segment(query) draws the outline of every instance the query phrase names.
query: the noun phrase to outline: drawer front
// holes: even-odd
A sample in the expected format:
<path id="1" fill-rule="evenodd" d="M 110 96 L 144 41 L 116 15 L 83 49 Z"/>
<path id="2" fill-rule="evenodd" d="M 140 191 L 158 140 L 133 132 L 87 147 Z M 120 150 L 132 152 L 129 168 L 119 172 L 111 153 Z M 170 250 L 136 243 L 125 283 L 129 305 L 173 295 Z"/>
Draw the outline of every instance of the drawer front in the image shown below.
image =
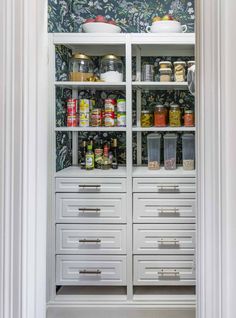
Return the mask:
<path id="1" fill-rule="evenodd" d="M 126 225 L 88 225 L 66 224 L 58 224 L 56 227 L 56 253 L 59 254 L 126 254 Z"/>
<path id="2" fill-rule="evenodd" d="M 159 286 L 174 285 L 172 286 L 183 285 L 188 286 L 195 285 L 195 265 L 194 256 L 177 256 L 134 256 L 134 285 L 148 285 Z"/>
<path id="3" fill-rule="evenodd" d="M 133 181 L 133 192 L 147 192 L 162 193 L 192 193 L 196 192 L 196 187 L 195 178 L 134 178 Z"/>
<path id="4" fill-rule="evenodd" d="M 118 286 L 122 286 L 126 285 L 126 256 L 94 256 L 86 255 L 88 256 L 68 255 L 57 255 L 56 258 L 56 285 L 65 285 L 69 286 L 73 285 L 82 286 L 104 286 L 109 285 Z"/>
<path id="5" fill-rule="evenodd" d="M 157 198 L 157 194 L 147 194 L 135 193 L 133 195 L 134 215 L 133 213 L 134 222 L 139 223 L 196 223 L 196 208 L 194 199 L 173 199 L 169 198 L 167 199 L 163 199 Z"/>
<path id="6" fill-rule="evenodd" d="M 195 226 L 190 224 L 172 225 L 168 225 L 164 224 L 160 225 L 152 224 L 145 225 L 139 224 L 134 224 L 134 253 L 137 254 L 194 254 L 195 250 Z"/>
<path id="7" fill-rule="evenodd" d="M 115 178 L 90 178 L 92 179 L 86 178 L 56 178 L 56 192 L 65 192 L 88 193 L 105 193 L 122 192 L 126 192 L 126 179 L 124 178 L 119 179 Z"/>
<path id="8" fill-rule="evenodd" d="M 126 223 L 126 194 L 115 194 L 115 193 L 111 195 L 107 194 L 96 194 L 56 193 L 56 221 L 59 223 Z"/>

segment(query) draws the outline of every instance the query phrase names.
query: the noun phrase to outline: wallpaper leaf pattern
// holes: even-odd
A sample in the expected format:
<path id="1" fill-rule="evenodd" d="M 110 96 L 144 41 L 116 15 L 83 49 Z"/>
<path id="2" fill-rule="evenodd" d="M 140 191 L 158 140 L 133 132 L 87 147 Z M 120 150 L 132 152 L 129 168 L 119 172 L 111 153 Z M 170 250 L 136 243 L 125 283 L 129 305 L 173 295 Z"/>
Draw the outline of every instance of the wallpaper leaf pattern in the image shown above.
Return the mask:
<path id="1" fill-rule="evenodd" d="M 81 32 L 81 26 L 87 18 L 95 17 L 97 15 L 102 15 L 109 19 L 115 19 L 124 32 L 145 32 L 146 26 L 151 23 L 151 19 L 155 16 L 163 16 L 166 14 L 171 14 L 179 21 L 183 24 L 187 24 L 188 28 L 188 32 L 194 32 L 194 21 L 195 17 L 194 12 L 194 0 L 140 0 L 132 1 L 122 0 L 118 1 L 112 0 L 49 0 L 48 5 L 48 28 L 49 32 Z"/>

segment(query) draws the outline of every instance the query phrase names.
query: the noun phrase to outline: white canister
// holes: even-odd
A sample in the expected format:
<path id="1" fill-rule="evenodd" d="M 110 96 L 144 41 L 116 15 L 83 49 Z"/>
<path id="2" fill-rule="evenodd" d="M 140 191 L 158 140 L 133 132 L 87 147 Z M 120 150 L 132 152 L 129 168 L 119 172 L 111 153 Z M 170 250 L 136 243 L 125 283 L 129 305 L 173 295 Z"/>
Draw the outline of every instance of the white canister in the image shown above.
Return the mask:
<path id="1" fill-rule="evenodd" d="M 145 30 L 149 33 L 183 33 L 187 32 L 187 25 L 181 25 L 180 22 L 176 21 L 156 21 L 158 22 L 153 22 L 151 26 L 147 26 Z"/>

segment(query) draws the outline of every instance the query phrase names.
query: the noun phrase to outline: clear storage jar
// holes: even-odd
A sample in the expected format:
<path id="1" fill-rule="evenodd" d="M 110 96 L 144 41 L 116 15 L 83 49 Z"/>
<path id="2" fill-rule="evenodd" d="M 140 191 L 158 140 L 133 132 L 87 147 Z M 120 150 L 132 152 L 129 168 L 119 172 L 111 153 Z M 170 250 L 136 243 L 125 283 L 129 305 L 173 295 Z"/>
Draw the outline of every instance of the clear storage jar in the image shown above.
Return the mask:
<path id="1" fill-rule="evenodd" d="M 186 170 L 194 170 L 195 168 L 195 136 L 192 134 L 186 133 L 182 135 L 182 146 L 183 164 L 183 169 Z"/>
<path id="2" fill-rule="evenodd" d="M 89 57 L 85 55 L 80 53 L 75 53 L 70 60 L 69 66 L 70 72 L 70 81 L 78 81 L 82 82 L 85 81 L 92 76 L 93 76 L 94 72 L 94 65 L 92 61 Z"/>
<path id="3" fill-rule="evenodd" d="M 147 141 L 148 159 L 148 168 L 152 170 L 159 170 L 160 168 L 160 161 L 161 143 L 161 135 L 156 133 L 154 134 L 149 134 L 147 137 Z"/>
<path id="4" fill-rule="evenodd" d="M 167 113 L 166 108 L 162 105 L 158 105 L 155 107 L 154 116 L 154 126 L 157 127 L 163 127 L 167 126 Z"/>
<path id="5" fill-rule="evenodd" d="M 184 82 L 186 77 L 186 62 L 182 61 L 178 61 L 174 62 L 174 78 L 175 82 Z"/>
<path id="6" fill-rule="evenodd" d="M 169 123 L 170 127 L 180 127 L 181 125 L 181 111 L 179 105 L 175 104 L 176 105 L 172 105 L 170 106 L 169 115 Z"/>
<path id="7" fill-rule="evenodd" d="M 177 140 L 177 134 L 174 134 L 171 133 L 164 135 L 164 166 L 166 170 L 175 170 L 176 168 L 176 158 Z"/>
<path id="8" fill-rule="evenodd" d="M 172 72 L 171 68 L 160 68 L 159 73 L 160 71 L 160 82 L 171 82 L 172 78 Z"/>
<path id="9" fill-rule="evenodd" d="M 100 79 L 105 82 L 121 82 L 123 81 L 124 73 L 124 68 L 123 63 L 120 57 L 115 56 L 117 55 L 110 54 L 103 57 L 100 64 Z"/>
<path id="10" fill-rule="evenodd" d="M 167 68 L 171 68 L 172 67 L 172 63 L 169 61 L 160 61 L 159 63 L 159 67 L 160 69 Z"/>
<path id="11" fill-rule="evenodd" d="M 148 62 L 144 62 L 142 66 L 142 81 L 154 81 L 154 76 L 155 72 L 154 69 L 154 65 Z"/>

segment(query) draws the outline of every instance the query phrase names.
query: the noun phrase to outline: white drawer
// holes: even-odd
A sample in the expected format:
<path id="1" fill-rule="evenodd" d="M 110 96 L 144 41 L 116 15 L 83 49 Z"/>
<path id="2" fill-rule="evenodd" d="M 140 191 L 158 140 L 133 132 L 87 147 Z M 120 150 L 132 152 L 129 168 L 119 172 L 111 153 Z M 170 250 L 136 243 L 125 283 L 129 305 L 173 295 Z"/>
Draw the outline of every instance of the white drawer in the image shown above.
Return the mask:
<path id="1" fill-rule="evenodd" d="M 120 179 L 114 178 L 79 178 L 56 178 L 56 192 L 68 192 L 91 193 L 105 193 L 122 192 L 126 192 L 126 179 L 124 178 Z"/>
<path id="2" fill-rule="evenodd" d="M 126 223 L 126 194 L 119 193 L 109 194 L 87 194 L 65 193 L 56 193 L 56 221 L 59 223 Z"/>
<path id="3" fill-rule="evenodd" d="M 82 286 L 106 286 L 104 285 L 122 286 L 126 285 L 126 256 L 94 256 L 88 255 L 84 256 L 72 255 L 57 255 L 56 258 L 56 284 L 68 286 L 73 285 Z"/>
<path id="4" fill-rule="evenodd" d="M 133 216 L 134 222 L 139 223 L 195 223 L 196 219 L 196 212 L 195 199 L 178 199 L 166 198 L 160 199 L 157 195 L 152 193 L 150 194 L 135 193 L 133 196 L 133 201 L 134 211 Z"/>
<path id="5" fill-rule="evenodd" d="M 58 224 L 56 227 L 56 253 L 59 254 L 126 254 L 126 225 L 88 225 L 66 224 Z"/>
<path id="6" fill-rule="evenodd" d="M 134 224 L 134 254 L 194 254 L 195 250 L 195 226 L 190 224 L 174 224 L 176 225 L 168 224 Z"/>
<path id="7" fill-rule="evenodd" d="M 192 193 L 196 192 L 196 187 L 195 178 L 134 178 L 133 181 L 133 192 L 145 192 L 166 193 Z"/>
<path id="8" fill-rule="evenodd" d="M 193 255 L 183 256 L 180 255 L 176 256 L 170 255 L 172 256 L 134 256 L 134 285 L 141 285 L 145 286 L 150 285 L 157 286 L 176 285 L 183 285 L 187 286 L 191 285 L 195 285 L 195 261 Z"/>

